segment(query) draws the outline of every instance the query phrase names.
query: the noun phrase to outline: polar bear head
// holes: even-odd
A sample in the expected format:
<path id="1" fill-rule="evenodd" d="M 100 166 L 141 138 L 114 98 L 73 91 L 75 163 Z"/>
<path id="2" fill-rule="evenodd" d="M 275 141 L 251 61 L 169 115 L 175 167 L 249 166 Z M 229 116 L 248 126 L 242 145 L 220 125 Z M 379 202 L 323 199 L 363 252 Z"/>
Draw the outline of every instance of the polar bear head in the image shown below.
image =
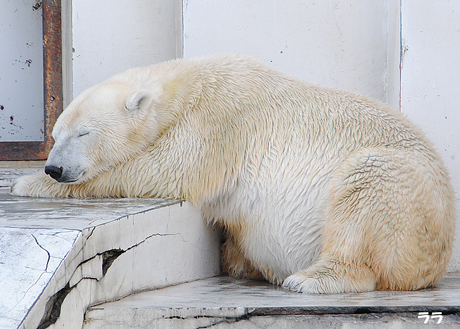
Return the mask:
<path id="1" fill-rule="evenodd" d="M 59 182 L 73 184 L 82 183 L 93 178 L 101 172 L 126 160 L 141 152 L 154 142 L 158 135 L 158 131 L 155 108 L 158 104 L 158 95 L 152 90 L 139 90 L 125 81 L 113 79 L 88 89 L 72 101 L 57 120 L 52 133 L 55 143 L 45 165 L 45 172 Z"/>

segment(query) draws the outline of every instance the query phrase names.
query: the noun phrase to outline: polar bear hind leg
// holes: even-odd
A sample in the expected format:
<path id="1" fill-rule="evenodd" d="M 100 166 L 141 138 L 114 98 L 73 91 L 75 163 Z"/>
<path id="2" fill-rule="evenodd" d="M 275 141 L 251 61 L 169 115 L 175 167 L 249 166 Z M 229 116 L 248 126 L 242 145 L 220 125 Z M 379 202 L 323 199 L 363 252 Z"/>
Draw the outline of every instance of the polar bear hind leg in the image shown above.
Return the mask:
<path id="1" fill-rule="evenodd" d="M 331 190 L 325 215 L 326 226 L 324 247 L 319 258 L 313 265 L 286 278 L 283 285 L 292 291 L 312 293 L 335 293 L 360 292 L 377 290 L 412 290 L 424 288 L 436 283 L 445 271 L 451 254 L 453 235 L 453 193 L 441 166 L 436 160 L 420 156 L 414 152 L 395 150 L 368 149 L 356 152 L 341 165 L 331 183 Z"/>
<path id="2" fill-rule="evenodd" d="M 251 262 L 246 258 L 241 250 L 235 243 L 231 236 L 227 236 L 227 240 L 222 247 L 222 256 L 221 262 L 222 268 L 222 272 L 232 277 L 240 279 L 244 279 L 263 280 L 265 279 L 263 274 L 253 266 Z"/>

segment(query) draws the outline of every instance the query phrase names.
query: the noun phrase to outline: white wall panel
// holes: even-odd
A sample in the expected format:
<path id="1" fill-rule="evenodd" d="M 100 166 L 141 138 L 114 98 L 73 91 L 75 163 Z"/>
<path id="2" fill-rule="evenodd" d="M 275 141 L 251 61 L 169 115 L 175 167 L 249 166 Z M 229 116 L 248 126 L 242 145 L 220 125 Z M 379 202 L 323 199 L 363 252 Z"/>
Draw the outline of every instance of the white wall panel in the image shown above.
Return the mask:
<path id="1" fill-rule="evenodd" d="M 348 1 L 331 0 L 317 1 L 313 0 L 295 1 L 273 0 L 237 0 L 233 1 L 219 0 L 189 0 L 184 2 L 184 57 L 188 58 L 201 55 L 222 52 L 239 52 L 251 55 L 287 73 L 312 82 L 361 93 L 383 101 L 387 100 L 386 90 L 387 74 L 387 39 L 388 29 L 387 20 L 388 10 L 387 1 L 352 0 Z"/>
<path id="2" fill-rule="evenodd" d="M 427 1 L 402 0 L 402 39 L 403 51 L 401 75 L 401 110 L 409 116 L 413 122 L 421 126 L 442 156 L 452 177 L 458 200 L 460 188 L 460 94 L 460 2 L 447 0 Z M 460 270 L 460 227 L 458 223 L 456 247 L 450 269 Z M 457 202 L 458 215 L 460 219 L 460 202 Z"/>
<path id="3" fill-rule="evenodd" d="M 73 98 L 87 88 L 108 78 L 115 74 L 132 67 L 149 65 L 181 56 L 181 0 L 135 0 L 131 1 L 117 0 L 77 0 L 72 2 L 73 86 Z"/>

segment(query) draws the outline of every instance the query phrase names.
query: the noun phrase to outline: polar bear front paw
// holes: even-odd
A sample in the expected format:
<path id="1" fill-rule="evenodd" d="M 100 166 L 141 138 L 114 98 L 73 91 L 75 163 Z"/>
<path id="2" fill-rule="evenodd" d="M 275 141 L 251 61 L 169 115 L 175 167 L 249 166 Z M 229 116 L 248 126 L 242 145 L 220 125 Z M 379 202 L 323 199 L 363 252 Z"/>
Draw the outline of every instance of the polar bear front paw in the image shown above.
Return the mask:
<path id="1" fill-rule="evenodd" d="M 27 175 L 19 178 L 14 182 L 11 188 L 11 194 L 17 196 L 40 197 L 53 197 L 51 191 L 54 185 L 59 184 L 56 182 L 47 175 L 43 173 L 39 173 L 37 174 Z"/>
<path id="2" fill-rule="evenodd" d="M 328 293 L 341 293 L 362 292 L 373 291 L 376 287 L 376 281 L 375 276 L 371 270 L 365 266 L 354 266 L 331 262 L 324 266 L 316 265 L 306 270 L 300 271 L 286 278 L 283 283 L 283 287 L 291 291 L 297 292 L 317 294 Z"/>
<path id="3" fill-rule="evenodd" d="M 317 294 L 328 293 L 333 293 L 338 292 L 337 286 L 337 279 L 333 280 L 332 278 L 325 275 L 321 276 L 315 275 L 306 271 L 300 271 L 286 278 L 283 283 L 283 287 L 289 290 L 294 292 L 305 293 Z"/>
<path id="4" fill-rule="evenodd" d="M 283 283 L 283 288 L 287 289 L 294 292 L 303 292 L 302 288 L 302 284 L 307 278 L 303 275 L 298 272 L 286 278 Z"/>

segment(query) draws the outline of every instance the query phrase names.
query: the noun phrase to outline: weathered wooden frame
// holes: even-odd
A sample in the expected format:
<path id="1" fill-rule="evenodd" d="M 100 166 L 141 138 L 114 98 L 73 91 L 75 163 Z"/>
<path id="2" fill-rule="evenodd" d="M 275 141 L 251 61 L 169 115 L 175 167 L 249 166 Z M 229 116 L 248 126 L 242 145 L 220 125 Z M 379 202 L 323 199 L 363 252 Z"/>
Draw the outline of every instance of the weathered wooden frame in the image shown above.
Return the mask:
<path id="1" fill-rule="evenodd" d="M 51 135 L 52 129 L 57 118 L 63 109 L 62 57 L 62 38 L 61 15 L 61 0 L 42 0 L 43 27 L 43 52 L 44 74 L 44 140 L 37 142 L 0 142 L 0 160 L 45 160 L 49 152 L 53 145 L 53 140 Z"/>

